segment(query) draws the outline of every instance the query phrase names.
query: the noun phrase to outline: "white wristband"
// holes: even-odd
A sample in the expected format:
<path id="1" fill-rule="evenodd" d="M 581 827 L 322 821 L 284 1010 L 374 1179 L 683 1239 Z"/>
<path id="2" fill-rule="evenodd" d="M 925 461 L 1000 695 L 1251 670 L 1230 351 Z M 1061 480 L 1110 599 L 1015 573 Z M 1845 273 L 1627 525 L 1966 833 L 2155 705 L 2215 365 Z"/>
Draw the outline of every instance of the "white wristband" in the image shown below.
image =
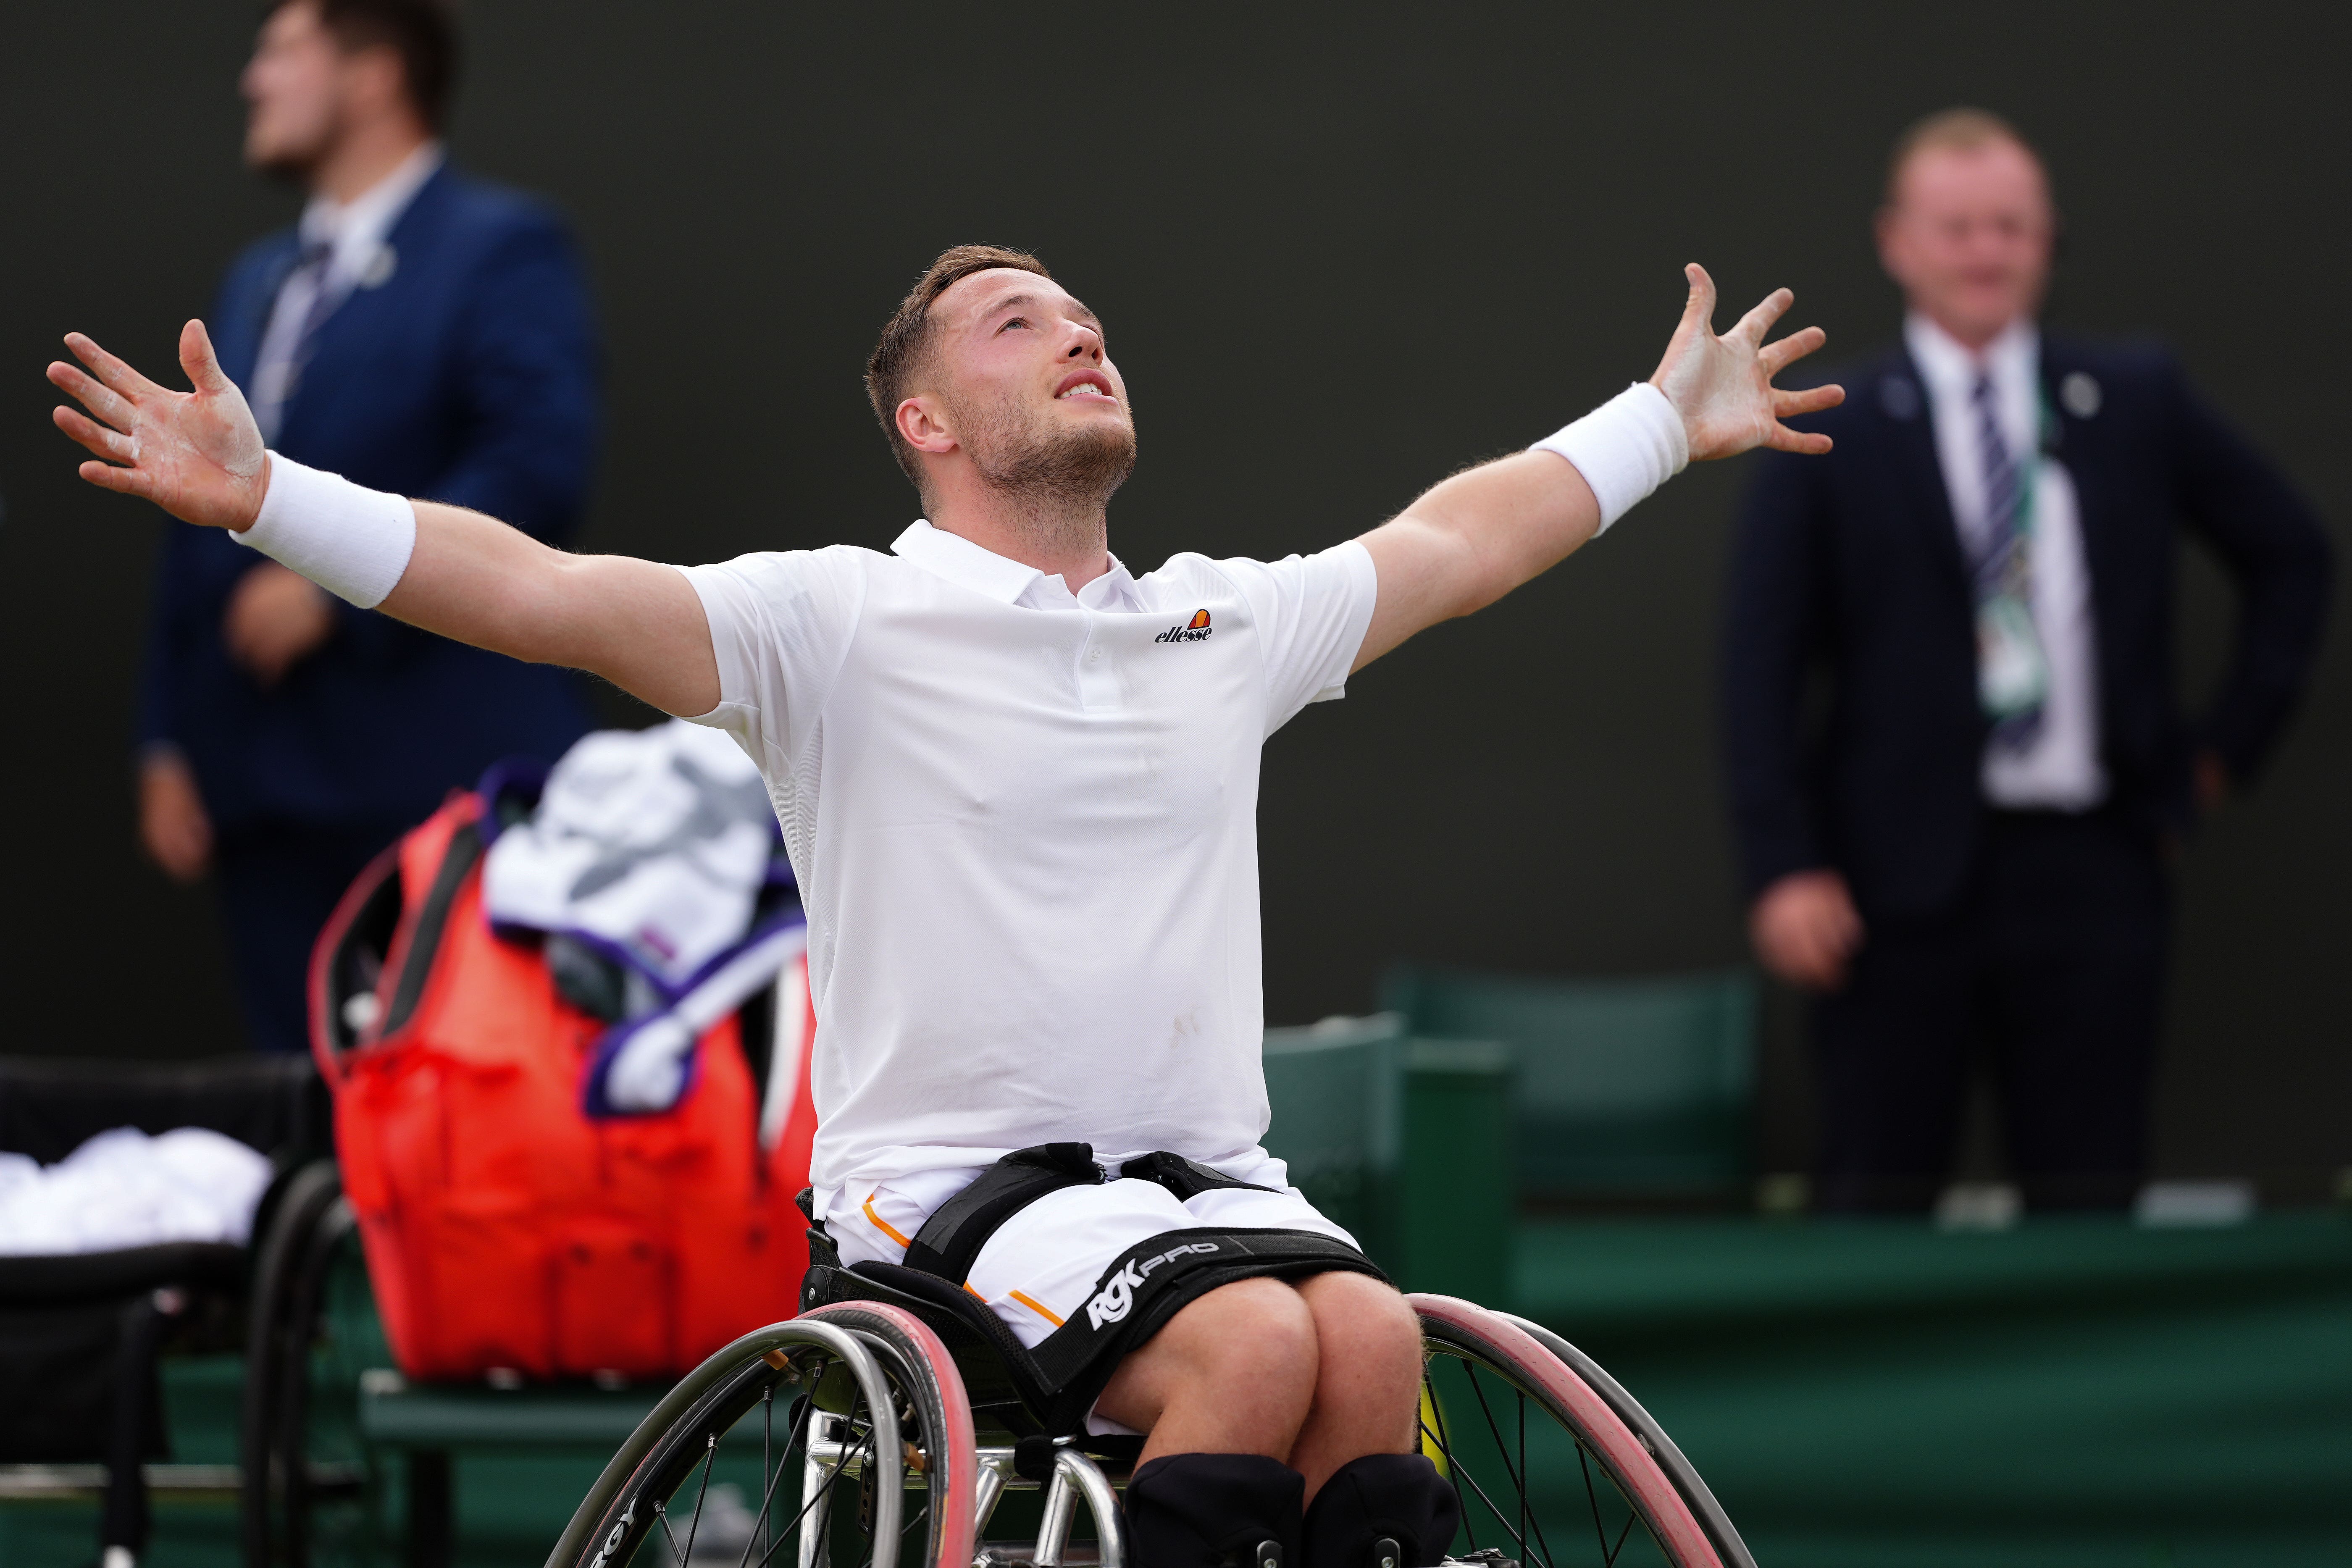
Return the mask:
<path id="1" fill-rule="evenodd" d="M 413 506 L 402 496 L 365 489 L 336 475 L 299 465 L 274 452 L 268 453 L 268 485 L 256 523 L 231 537 L 287 566 L 361 608 L 373 608 L 389 594 L 403 575 L 415 548 L 417 526 Z"/>
<path id="2" fill-rule="evenodd" d="M 1664 394 L 1647 383 L 1638 383 L 1529 449 L 1551 451 L 1568 459 L 1585 479 L 1601 505 L 1601 522 L 1596 536 L 1688 464 L 1688 445 L 1683 420 Z"/>

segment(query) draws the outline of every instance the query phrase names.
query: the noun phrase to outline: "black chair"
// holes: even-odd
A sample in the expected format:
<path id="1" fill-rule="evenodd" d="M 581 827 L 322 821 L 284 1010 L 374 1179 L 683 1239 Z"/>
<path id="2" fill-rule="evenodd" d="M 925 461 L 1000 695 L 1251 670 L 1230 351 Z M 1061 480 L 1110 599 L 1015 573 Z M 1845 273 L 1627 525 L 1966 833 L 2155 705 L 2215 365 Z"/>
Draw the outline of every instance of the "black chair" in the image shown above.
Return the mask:
<path id="1" fill-rule="evenodd" d="M 166 1349 L 229 1350 L 242 1344 L 254 1263 L 247 1247 L 218 1243 L 177 1243 L 88 1254 L 0 1257 L 0 1467 L 44 1494 L 100 1497 L 100 1558 L 110 1568 L 127 1568 L 145 1550 L 151 1528 L 150 1481 L 193 1494 L 236 1494 L 242 1478 L 226 1467 L 171 1467 L 159 1385 L 159 1358 Z M 269 1154 L 277 1173 L 257 1214 L 253 1235 L 263 1236 L 296 1171 L 330 1147 L 330 1110 L 309 1060 L 240 1057 L 178 1063 L 0 1057 L 0 1149 L 54 1164 L 97 1133 L 127 1125 L 152 1134 L 184 1127 L 209 1128 Z"/>

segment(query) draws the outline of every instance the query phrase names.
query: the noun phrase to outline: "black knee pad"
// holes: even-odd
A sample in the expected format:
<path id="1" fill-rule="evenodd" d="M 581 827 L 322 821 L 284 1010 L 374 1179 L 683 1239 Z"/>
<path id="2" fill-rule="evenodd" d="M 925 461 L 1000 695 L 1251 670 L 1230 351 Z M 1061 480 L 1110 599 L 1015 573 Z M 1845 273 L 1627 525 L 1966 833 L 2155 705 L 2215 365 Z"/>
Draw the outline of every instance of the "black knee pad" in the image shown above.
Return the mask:
<path id="1" fill-rule="evenodd" d="M 1393 1542 L 1398 1552 L 1393 1568 L 1433 1568 L 1449 1551 L 1459 1521 L 1460 1507 L 1455 1489 L 1424 1455 L 1367 1455 L 1340 1467 L 1325 1484 L 1304 1517 L 1302 1568 L 1385 1568 L 1374 1548 L 1383 1542 Z"/>
<path id="2" fill-rule="evenodd" d="M 1267 1556 L 1279 1559 L 1270 1568 L 1299 1568 L 1303 1477 L 1279 1461 L 1261 1455 L 1182 1454 L 1155 1458 L 1136 1470 L 1125 1492 L 1125 1510 L 1137 1568 L 1268 1568 Z"/>

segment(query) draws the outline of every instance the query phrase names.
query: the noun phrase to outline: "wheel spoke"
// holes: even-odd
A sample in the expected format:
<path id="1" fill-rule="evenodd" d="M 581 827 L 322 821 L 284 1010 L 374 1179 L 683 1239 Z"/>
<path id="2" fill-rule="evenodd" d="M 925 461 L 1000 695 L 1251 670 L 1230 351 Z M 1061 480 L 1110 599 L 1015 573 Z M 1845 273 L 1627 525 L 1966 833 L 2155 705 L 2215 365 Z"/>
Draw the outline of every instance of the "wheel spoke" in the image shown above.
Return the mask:
<path id="1" fill-rule="evenodd" d="M 1526 1401 L 1524 1394 L 1515 1390 L 1517 1421 L 1518 1475 L 1517 1479 L 1520 1502 L 1519 1535 L 1522 1542 L 1526 1539 L 1528 1527 L 1528 1497 L 1527 1479 L 1529 1474 L 1526 1456 Z"/>
<path id="2" fill-rule="evenodd" d="M 666 1505 L 657 1502 L 655 1506 L 655 1515 L 662 1529 L 677 1568 L 684 1568 L 685 1555 L 680 1550 L 676 1537 L 667 1521 Z"/>
<path id="3" fill-rule="evenodd" d="M 1436 1423 L 1436 1430 L 1431 1433 L 1428 1422 L 1420 1423 L 1423 1432 L 1435 1438 L 1450 1469 L 1461 1468 L 1452 1452 L 1446 1433 L 1443 1405 L 1425 1362 L 1423 1383 L 1430 1408 Z M 1474 1528 L 1470 1525 L 1468 1510 L 1464 1510 L 1463 1525 L 1473 1551 L 1479 1550 Z M 1476 1484 L 1473 1478 L 1471 1482 L 1475 1490 Z"/>
<path id="4" fill-rule="evenodd" d="M 1583 1478 L 1589 1503 L 1604 1568 L 1614 1561 L 1600 1514 L 1597 1493 L 1591 1475 L 1587 1450 L 1580 1440 L 1577 1445 L 1577 1455 Z"/>
<path id="5" fill-rule="evenodd" d="M 708 1492 L 711 1469 L 715 1462 L 717 1436 L 715 1432 L 706 1435 L 706 1452 L 693 1514 L 690 1520 L 685 1552 L 685 1558 L 690 1558 L 700 1515 Z"/>
<path id="6" fill-rule="evenodd" d="M 766 1549 L 761 1559 L 763 1563 L 774 1553 L 776 1540 L 772 1528 L 772 1507 L 776 1490 L 788 1468 L 785 1464 L 777 1464 L 768 1472 L 758 1523 L 759 1529 L 766 1531 Z M 804 1395 L 798 1402 L 799 1413 L 787 1423 L 795 1435 L 785 1449 L 788 1456 L 796 1447 L 804 1449 L 805 1433 L 814 1411 L 814 1402 Z M 739 1560 L 738 1568 L 748 1568 L 752 1549 L 761 1543 L 761 1535 L 756 1531 L 751 1539 L 747 1542 L 743 1557 Z M 763 1468 L 767 1468 L 766 1438 L 763 1434 Z"/>
<path id="7" fill-rule="evenodd" d="M 830 1494 L 847 1466 L 857 1454 L 866 1448 L 871 1437 L 870 1427 L 855 1447 L 844 1450 L 818 1489 L 815 1496 L 805 1500 L 800 1512 L 785 1529 L 785 1535 L 771 1546 L 760 1561 L 760 1568 L 766 1568 L 777 1547 L 789 1538 L 793 1531 L 802 1526 L 817 1502 Z"/>
<path id="8" fill-rule="evenodd" d="M 1425 1422 L 1422 1428 L 1424 1433 L 1438 1438 L 1442 1451 L 1446 1454 L 1449 1468 L 1462 1481 L 1465 1481 L 1507 1535 L 1511 1528 L 1507 1515 L 1498 1509 L 1470 1470 L 1454 1455 L 1441 1434 L 1432 1432 Z M 1527 1555 L 1524 1541 L 1517 1542 L 1523 1558 Z M 1465 1530 L 1469 1531 L 1467 1510 L 1464 1513 Z M 1474 1532 L 1471 1537 L 1475 1551 L 1475 1540 Z"/>
<path id="9" fill-rule="evenodd" d="M 1520 1429 L 1521 1440 L 1520 1467 L 1513 1470 L 1509 1450 L 1478 1381 L 1476 1365 L 1465 1361 L 1464 1366 L 1502 1464 L 1519 1498 L 1521 1523 L 1516 1538 L 1524 1555 L 1528 1554 L 1528 1504 L 1524 1456 L 1524 1395 L 1520 1394 Z M 1547 1542 L 1538 1562 L 1548 1568 L 1550 1558 Z M 1540 1522 L 1537 1520 L 1536 1528 L 1540 1542 Z M 1510 1528 L 1507 1521 L 1502 1521 L 1507 1531 Z"/>

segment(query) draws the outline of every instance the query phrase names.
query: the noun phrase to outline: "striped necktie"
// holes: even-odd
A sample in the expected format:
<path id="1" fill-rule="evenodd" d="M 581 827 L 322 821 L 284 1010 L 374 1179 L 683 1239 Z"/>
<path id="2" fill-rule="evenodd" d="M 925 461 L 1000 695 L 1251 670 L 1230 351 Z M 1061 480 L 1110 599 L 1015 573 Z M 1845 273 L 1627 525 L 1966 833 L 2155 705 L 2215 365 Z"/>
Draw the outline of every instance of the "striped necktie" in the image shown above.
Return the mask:
<path id="1" fill-rule="evenodd" d="M 282 354 L 272 356 L 270 351 L 280 346 L 265 338 L 262 348 L 266 362 L 256 366 L 256 395 L 248 400 L 266 443 L 277 440 L 286 410 L 309 354 L 310 342 L 337 301 L 330 287 L 333 249 L 331 240 L 316 239 L 305 242 L 279 288 L 279 295 L 299 283 L 310 290 L 310 298 L 289 340 L 284 342 Z"/>
<path id="2" fill-rule="evenodd" d="M 1994 384 L 1989 373 L 1979 371 L 1969 397 L 1976 416 L 1984 481 L 1984 506 L 1979 528 L 1974 536 L 1973 594 L 1980 611 L 1990 600 L 2009 596 L 2030 616 L 2032 599 L 2031 538 L 2026 531 L 2026 477 L 2000 431 Z M 2038 700 L 2027 707 L 1995 718 L 1994 744 L 2011 748 L 2028 746 L 2041 732 L 2043 707 Z"/>

